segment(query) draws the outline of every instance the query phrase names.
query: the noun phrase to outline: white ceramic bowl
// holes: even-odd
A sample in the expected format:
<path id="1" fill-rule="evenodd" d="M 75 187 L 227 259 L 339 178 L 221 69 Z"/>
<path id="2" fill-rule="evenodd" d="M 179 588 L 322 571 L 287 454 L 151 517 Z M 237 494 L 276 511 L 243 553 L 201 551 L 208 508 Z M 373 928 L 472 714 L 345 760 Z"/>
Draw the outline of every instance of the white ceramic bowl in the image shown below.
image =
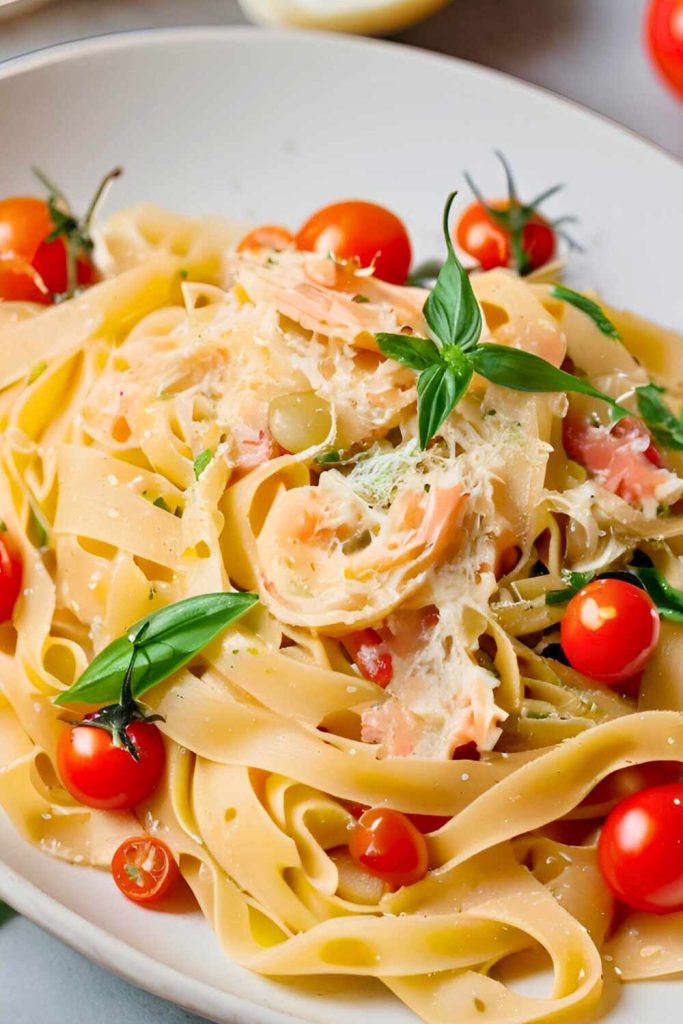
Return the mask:
<path id="1" fill-rule="evenodd" d="M 572 260 L 571 280 L 593 285 L 611 299 L 675 327 L 683 321 L 680 244 L 683 233 L 683 169 L 677 161 L 619 127 L 541 91 L 479 67 L 392 45 L 324 36 L 227 29 L 184 29 L 122 34 L 52 48 L 0 65 L 0 195 L 33 188 L 29 165 L 42 165 L 76 200 L 83 200 L 100 173 L 121 162 L 127 170 L 110 201 L 117 206 L 145 198 L 189 212 L 223 212 L 240 217 L 297 223 L 311 210 L 330 199 L 355 196 L 380 200 L 403 214 L 417 243 L 418 258 L 441 253 L 440 214 L 446 192 L 463 185 L 461 171 L 468 167 L 490 193 L 500 193 L 502 182 L 491 150 L 501 147 L 515 167 L 523 194 L 529 197 L 558 180 L 568 184 L 550 211 L 577 213 L 586 254 Z M 117 898 L 107 875 L 57 862 L 27 846 L 0 815 L 0 896 L 95 960 L 132 981 L 215 1020 L 243 1024 L 271 1024 L 288 1019 L 347 1024 L 392 1024 L 414 1018 L 375 983 L 364 979 L 320 979 L 284 984 L 256 977 L 225 961 L 209 928 L 197 912 L 171 917 L 144 911 Z M 663 982 L 627 987 L 619 1004 L 608 1015 L 609 1024 L 672 1024 L 680 1018 L 681 985 Z"/>

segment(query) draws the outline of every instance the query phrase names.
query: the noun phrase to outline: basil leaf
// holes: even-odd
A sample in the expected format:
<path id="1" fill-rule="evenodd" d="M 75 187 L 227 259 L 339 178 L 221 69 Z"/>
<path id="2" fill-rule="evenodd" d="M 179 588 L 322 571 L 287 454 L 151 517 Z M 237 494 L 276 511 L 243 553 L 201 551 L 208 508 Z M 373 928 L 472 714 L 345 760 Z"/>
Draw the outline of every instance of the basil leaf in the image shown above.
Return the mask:
<path id="1" fill-rule="evenodd" d="M 612 407 L 614 422 L 631 414 L 608 396 L 599 391 L 586 381 L 556 368 L 545 360 L 531 353 L 506 346 L 486 343 L 476 348 L 469 356 L 476 371 L 491 382 L 510 389 L 526 392 L 572 392 L 585 394 L 605 401 Z"/>
<path id="2" fill-rule="evenodd" d="M 194 461 L 193 467 L 194 469 L 195 479 L 198 480 L 213 458 L 214 452 L 209 449 L 205 449 L 198 455 Z"/>
<path id="3" fill-rule="evenodd" d="M 472 376 L 472 369 L 466 363 L 459 371 L 443 362 L 430 367 L 422 372 L 417 382 L 418 404 L 418 421 L 420 446 L 424 449 L 449 414 L 466 391 Z"/>
<path id="4" fill-rule="evenodd" d="M 400 363 L 418 371 L 423 370 L 441 361 L 441 356 L 438 348 L 432 340 L 414 336 L 398 334 L 379 333 L 376 337 L 379 348 L 382 353 Z"/>
<path id="5" fill-rule="evenodd" d="M 435 338 L 444 346 L 456 346 L 467 352 L 476 345 L 480 337 L 482 324 L 481 313 L 468 276 L 455 253 L 449 230 L 449 214 L 456 193 L 451 193 L 446 203 L 443 216 L 443 229 L 447 250 L 447 258 L 438 275 L 436 282 L 423 307 L 424 316 Z"/>
<path id="6" fill-rule="evenodd" d="M 670 584 L 663 575 L 656 568 L 638 567 L 632 569 L 643 583 L 648 593 L 654 602 L 660 615 L 665 618 L 677 622 L 683 622 L 683 590 L 677 588 Z"/>
<path id="7" fill-rule="evenodd" d="M 683 422 L 677 418 L 659 396 L 665 392 L 663 388 L 652 383 L 635 389 L 639 411 L 642 418 L 658 442 L 663 446 L 672 450 L 683 450 Z"/>
<path id="8" fill-rule="evenodd" d="M 78 680 L 54 700 L 57 705 L 78 702 L 96 704 L 118 701 L 120 694 L 122 681 L 130 662 L 134 639 L 146 625 L 146 630 L 138 645 L 138 654 L 132 676 L 132 691 L 134 696 L 138 696 L 167 678 L 185 665 L 208 644 L 229 624 L 250 609 L 258 600 L 258 595 L 250 593 L 214 593 L 189 598 L 164 607 L 143 618 L 132 626 L 127 635 L 114 641 L 98 654 Z"/>
<path id="9" fill-rule="evenodd" d="M 559 590 L 547 591 L 544 602 L 548 605 L 557 605 L 567 603 L 573 596 L 593 579 L 595 574 L 593 571 L 579 572 L 564 570 L 560 574 L 567 587 Z"/>
<path id="10" fill-rule="evenodd" d="M 607 317 L 599 305 L 589 298 L 560 284 L 551 287 L 551 295 L 574 306 L 591 318 L 598 329 L 607 336 L 620 340 L 620 335 L 616 327 Z"/>

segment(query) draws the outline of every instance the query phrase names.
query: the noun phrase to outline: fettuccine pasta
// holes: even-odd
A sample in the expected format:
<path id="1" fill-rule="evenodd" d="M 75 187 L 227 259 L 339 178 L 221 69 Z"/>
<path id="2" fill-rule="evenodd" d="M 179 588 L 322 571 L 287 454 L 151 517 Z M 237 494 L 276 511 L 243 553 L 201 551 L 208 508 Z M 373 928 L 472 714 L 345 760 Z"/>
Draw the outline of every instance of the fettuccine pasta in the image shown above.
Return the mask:
<path id="1" fill-rule="evenodd" d="M 605 402 L 583 395 L 525 393 L 493 384 L 477 374 L 427 446 L 420 446 L 414 370 L 380 353 L 377 333 L 425 337 L 425 289 L 388 284 L 354 264 L 292 249 L 236 252 L 240 228 L 218 221 L 194 221 L 144 206 L 112 216 L 96 245 L 107 279 L 53 308 L 18 302 L 0 304 L 1 516 L 23 559 L 22 592 L 11 620 L 0 625 L 0 803 L 24 838 L 57 858 L 107 869 L 119 843 L 144 831 L 165 840 L 228 956 L 256 972 L 281 977 L 334 974 L 374 976 L 428 1024 L 518 1024 L 586 1016 L 600 1001 L 606 972 L 629 982 L 683 971 L 683 915 L 618 914 L 595 857 L 599 827 L 622 793 L 615 780 L 639 789 L 637 765 L 683 761 L 683 624 L 668 620 L 637 692 L 610 688 L 565 664 L 557 643 L 566 604 L 545 598 L 567 586 L 567 571 L 598 574 L 644 560 L 675 587 L 683 582 L 683 467 L 680 452 L 662 450 L 658 464 L 646 458 L 634 390 L 651 382 L 665 387 L 673 410 L 683 401 L 679 336 L 629 315 L 607 309 L 622 338 L 609 337 L 584 311 L 558 298 L 551 284 L 499 269 L 470 277 L 483 318 L 482 342 L 519 348 L 578 373 L 631 412 L 616 435 Z M 76 681 L 98 653 L 148 613 L 194 595 L 245 590 L 258 594 L 259 603 L 187 665 L 141 698 L 164 736 L 167 768 L 154 794 L 131 810 L 99 810 L 76 802 L 60 783 L 55 755 L 66 712 L 52 701 Z M 437 818 L 425 831 L 429 870 L 415 884 L 393 887 L 360 866 L 347 849 L 360 805 Z M 546 998 L 519 995 L 500 980 L 506 959 L 526 950 L 545 950 L 555 976 Z"/>

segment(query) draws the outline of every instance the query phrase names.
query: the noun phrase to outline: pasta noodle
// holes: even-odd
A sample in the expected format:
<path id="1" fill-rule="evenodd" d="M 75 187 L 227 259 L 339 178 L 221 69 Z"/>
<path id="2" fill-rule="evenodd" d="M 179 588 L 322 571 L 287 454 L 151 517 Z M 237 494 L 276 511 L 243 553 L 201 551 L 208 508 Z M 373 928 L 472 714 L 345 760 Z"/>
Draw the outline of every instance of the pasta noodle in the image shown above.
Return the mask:
<path id="1" fill-rule="evenodd" d="M 509 391 L 477 376 L 426 451 L 418 445 L 415 374 L 378 352 L 376 333 L 423 333 L 424 290 L 388 285 L 349 265 L 298 252 L 236 254 L 239 227 L 219 221 L 195 221 L 142 205 L 113 216 L 96 245 L 109 278 L 52 309 L 8 303 L 2 312 L 0 512 L 24 559 L 23 591 L 12 621 L 0 625 L 0 803 L 22 835 L 53 857 L 106 868 L 119 842 L 143 830 L 165 839 L 227 955 L 257 972 L 280 977 L 333 974 L 374 976 L 427 1023 L 503 1024 L 584 1018 L 601 1000 L 606 957 L 625 982 L 683 971 L 682 912 L 660 917 L 636 912 L 620 920 L 596 859 L 597 829 L 617 799 L 600 782 L 641 763 L 683 761 L 682 624 L 667 620 L 636 700 L 584 677 L 552 655 L 565 607 L 545 598 L 565 585 L 563 572 L 622 569 L 638 550 L 675 586 L 682 582 L 683 521 L 676 452 L 633 493 L 618 479 L 578 464 L 563 444 L 563 420 L 579 411 L 601 430 L 607 407 L 591 397 Z M 65 726 L 52 699 L 78 679 L 96 654 L 145 614 L 186 597 L 231 589 L 257 590 L 261 603 L 143 700 L 160 718 L 168 758 L 163 783 L 135 812 L 97 810 L 79 805 L 62 787 L 55 766 L 56 743 Z M 471 278 L 484 318 L 484 340 L 533 352 L 557 367 L 572 362 L 595 386 L 636 412 L 634 389 L 653 380 L 683 399 L 680 338 L 630 314 L 607 310 L 624 340 L 606 336 L 586 314 L 555 297 L 551 284 L 497 270 Z M 430 870 L 422 880 L 394 891 L 355 865 L 347 850 L 354 803 L 450 819 L 426 835 Z M 286 452 L 271 431 L 273 401 L 306 394 L 323 427 Z M 548 997 L 522 996 L 502 981 L 508 957 L 544 949 L 555 975 Z M 360 673 L 343 646 L 347 635 L 371 628 L 392 655 L 393 677 L 388 687 Z"/>

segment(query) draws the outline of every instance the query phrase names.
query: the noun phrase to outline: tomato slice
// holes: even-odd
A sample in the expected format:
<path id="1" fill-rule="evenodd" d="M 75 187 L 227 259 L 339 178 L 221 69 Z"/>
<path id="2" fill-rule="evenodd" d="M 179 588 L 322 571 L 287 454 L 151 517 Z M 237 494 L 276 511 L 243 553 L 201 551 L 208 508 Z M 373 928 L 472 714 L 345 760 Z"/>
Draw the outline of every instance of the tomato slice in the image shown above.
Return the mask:
<path id="1" fill-rule="evenodd" d="M 353 858 L 368 871 L 396 888 L 412 884 L 424 878 L 428 870 L 428 853 L 424 837 L 406 815 L 392 809 L 379 807 L 365 811 L 352 831 L 349 843 L 349 850 Z"/>
<path id="2" fill-rule="evenodd" d="M 21 591 L 23 564 L 21 556 L 15 548 L 6 533 L 0 533 L 0 622 L 6 622 L 12 618 L 15 605 Z"/>
<path id="3" fill-rule="evenodd" d="M 370 627 L 347 635 L 341 638 L 341 643 L 364 677 L 369 680 L 384 688 L 390 683 L 393 677 L 393 662 L 392 657 L 379 634 Z"/>
<path id="4" fill-rule="evenodd" d="M 147 835 L 128 838 L 115 851 L 111 865 L 112 876 L 118 888 L 127 898 L 136 903 L 147 904 L 159 901 L 172 888 L 179 876 L 179 868 L 169 847 L 158 838 Z"/>
<path id="5" fill-rule="evenodd" d="M 604 578 L 595 580 L 583 588 L 569 601 L 561 625 L 561 645 L 572 667 L 592 678 L 611 685 L 621 683 L 634 677 L 643 670 L 659 639 L 660 620 L 654 603 L 645 591 L 619 579 Z"/>

